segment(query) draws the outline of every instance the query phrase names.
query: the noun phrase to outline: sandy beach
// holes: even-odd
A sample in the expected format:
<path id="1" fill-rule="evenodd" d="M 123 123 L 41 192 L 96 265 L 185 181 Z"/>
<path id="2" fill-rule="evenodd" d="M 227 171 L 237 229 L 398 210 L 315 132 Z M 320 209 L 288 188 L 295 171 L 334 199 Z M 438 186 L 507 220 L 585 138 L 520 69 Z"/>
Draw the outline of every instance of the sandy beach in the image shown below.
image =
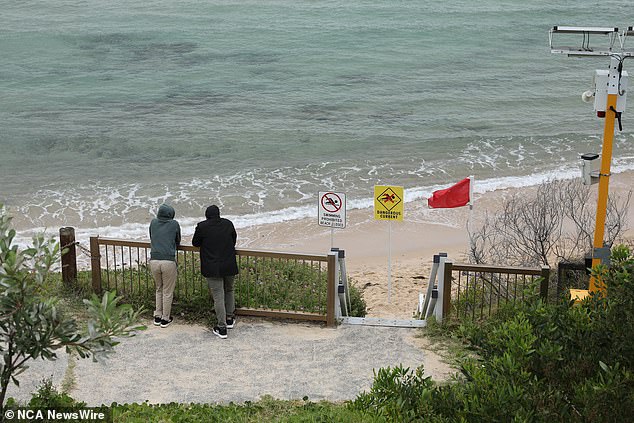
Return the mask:
<path id="1" fill-rule="evenodd" d="M 469 215 L 469 207 L 429 210 L 426 205 L 426 198 L 405 205 L 405 217 L 403 222 L 374 221 L 372 209 L 354 210 L 347 212 L 347 228 L 335 230 L 331 240 L 331 229 L 318 226 L 316 218 L 271 225 L 263 225 L 239 231 L 239 247 L 253 248 L 287 252 L 322 253 L 330 250 L 332 241 L 333 246 L 345 250 L 347 271 L 354 284 L 362 289 L 368 308 L 368 317 L 411 318 L 416 309 L 419 294 L 426 289 L 434 253 L 445 252 L 457 262 L 464 261 L 468 245 L 466 226 Z M 475 205 L 471 217 L 474 228 L 487 212 L 492 214 L 506 197 L 523 192 L 529 192 L 535 188 L 525 188 L 494 191 L 475 195 Z M 610 193 L 624 194 L 634 186 L 634 172 L 626 172 L 612 175 L 610 183 Z M 634 240 L 634 203 L 630 202 L 625 238 Z M 388 303 L 388 263 L 390 263 L 391 297 Z M 596 195 L 596 185 L 591 188 Z"/>

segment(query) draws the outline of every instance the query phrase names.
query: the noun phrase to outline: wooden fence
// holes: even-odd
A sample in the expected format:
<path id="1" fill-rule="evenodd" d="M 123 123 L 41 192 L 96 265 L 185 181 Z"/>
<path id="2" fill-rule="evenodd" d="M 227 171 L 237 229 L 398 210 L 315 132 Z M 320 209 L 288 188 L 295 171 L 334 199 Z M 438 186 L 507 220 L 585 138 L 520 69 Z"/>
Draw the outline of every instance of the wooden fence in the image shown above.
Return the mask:
<path id="1" fill-rule="evenodd" d="M 536 268 L 510 267 L 455 263 L 445 262 L 442 300 L 443 298 L 443 316 L 453 315 L 459 318 L 464 317 L 475 319 L 481 319 L 489 316 L 504 303 L 522 300 L 528 295 L 538 294 L 546 301 L 548 297 L 550 271 L 549 267 Z M 539 279 L 539 286 L 535 285 Z"/>
<path id="2" fill-rule="evenodd" d="M 299 254 L 243 249 L 237 249 L 237 258 L 240 271 L 235 280 L 236 314 L 317 321 L 323 321 L 330 327 L 335 325 L 335 282 L 337 253 L 319 255 Z M 113 289 L 128 299 L 141 299 L 154 304 L 154 282 L 149 268 L 150 242 L 121 240 L 96 237 L 90 237 L 90 245 L 92 284 L 93 290 L 98 293 Z M 187 303 L 194 306 L 211 307 L 212 302 L 206 282 L 200 272 L 198 248 L 191 246 L 179 246 L 177 253 L 178 276 L 174 296 L 174 303 Z"/>

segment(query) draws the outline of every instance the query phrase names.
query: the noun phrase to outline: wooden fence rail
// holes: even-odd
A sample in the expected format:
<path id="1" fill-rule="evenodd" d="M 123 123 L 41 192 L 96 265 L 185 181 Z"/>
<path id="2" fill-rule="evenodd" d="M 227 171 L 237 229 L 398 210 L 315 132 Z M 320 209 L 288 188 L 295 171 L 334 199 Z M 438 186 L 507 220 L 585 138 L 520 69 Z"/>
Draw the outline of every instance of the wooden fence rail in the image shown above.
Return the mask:
<path id="1" fill-rule="evenodd" d="M 513 302 L 524 299 L 526 295 L 533 295 L 536 282 L 540 279 L 538 290 L 540 297 L 547 301 L 550 272 L 550 267 L 535 268 L 511 267 L 454 263 L 448 260 L 445 264 L 443 290 L 443 315 L 447 316 L 450 312 L 457 317 L 469 317 L 473 319 L 481 319 L 489 316 L 505 302 Z"/>
<path id="2" fill-rule="evenodd" d="M 236 314 L 318 321 L 324 321 L 329 326 L 335 326 L 335 300 L 336 254 L 313 255 L 244 249 L 236 249 L 240 272 L 235 280 Z M 154 282 L 149 269 L 150 253 L 150 242 L 91 237 L 90 242 L 92 285 L 94 291 L 99 294 L 104 290 L 116 290 L 118 294 L 134 299 L 141 299 L 149 303 L 154 301 Z M 191 246 L 179 246 L 176 259 L 178 270 L 174 299 L 175 303 L 187 303 L 202 307 L 211 307 L 212 302 L 206 282 L 200 273 L 198 248 Z"/>

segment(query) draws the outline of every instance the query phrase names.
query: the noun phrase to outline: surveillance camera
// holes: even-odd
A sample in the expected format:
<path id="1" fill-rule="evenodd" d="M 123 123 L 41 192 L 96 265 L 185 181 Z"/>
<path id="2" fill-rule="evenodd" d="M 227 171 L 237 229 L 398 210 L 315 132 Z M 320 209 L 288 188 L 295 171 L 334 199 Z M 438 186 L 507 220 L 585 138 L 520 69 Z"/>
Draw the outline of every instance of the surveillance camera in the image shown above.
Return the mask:
<path id="1" fill-rule="evenodd" d="M 582 97 L 582 101 L 587 103 L 592 102 L 595 94 L 594 91 L 592 91 L 588 90 L 588 91 L 583 92 L 581 96 Z"/>

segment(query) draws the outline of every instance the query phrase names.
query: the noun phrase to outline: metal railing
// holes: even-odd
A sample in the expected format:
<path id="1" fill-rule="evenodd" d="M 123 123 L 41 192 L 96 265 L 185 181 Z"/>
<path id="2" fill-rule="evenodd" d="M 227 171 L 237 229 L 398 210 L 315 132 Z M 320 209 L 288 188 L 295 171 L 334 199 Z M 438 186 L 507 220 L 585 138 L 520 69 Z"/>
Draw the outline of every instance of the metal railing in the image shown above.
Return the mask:
<path id="1" fill-rule="evenodd" d="M 559 262 L 557 270 L 557 288 L 556 292 L 557 298 L 564 294 L 569 295 L 568 291 L 570 288 L 577 289 L 589 289 L 590 274 L 589 267 L 591 267 L 591 263 L 582 262 Z"/>
<path id="2" fill-rule="evenodd" d="M 236 249 L 239 271 L 234 286 L 236 302 L 236 314 L 305 320 L 322 321 L 333 327 L 335 323 L 335 298 L 336 254 L 313 255 L 242 249 Z M 154 303 L 154 281 L 149 268 L 150 254 L 150 242 L 91 237 L 90 246 L 92 281 L 93 290 L 98 293 L 113 289 L 128 299 L 141 300 Z M 212 301 L 206 282 L 200 272 L 200 261 L 197 246 L 179 246 L 177 253 L 177 281 L 174 293 L 174 304 L 186 303 L 194 307 L 211 307 Z"/>
<path id="3" fill-rule="evenodd" d="M 513 267 L 453 263 L 449 260 L 445 265 L 443 291 L 443 315 L 447 316 L 450 313 L 459 318 L 483 319 L 489 316 L 505 303 L 523 300 L 528 295 L 538 294 L 547 301 L 550 272 L 550 267 L 535 268 Z M 537 292 L 536 282 L 541 278 Z"/>

